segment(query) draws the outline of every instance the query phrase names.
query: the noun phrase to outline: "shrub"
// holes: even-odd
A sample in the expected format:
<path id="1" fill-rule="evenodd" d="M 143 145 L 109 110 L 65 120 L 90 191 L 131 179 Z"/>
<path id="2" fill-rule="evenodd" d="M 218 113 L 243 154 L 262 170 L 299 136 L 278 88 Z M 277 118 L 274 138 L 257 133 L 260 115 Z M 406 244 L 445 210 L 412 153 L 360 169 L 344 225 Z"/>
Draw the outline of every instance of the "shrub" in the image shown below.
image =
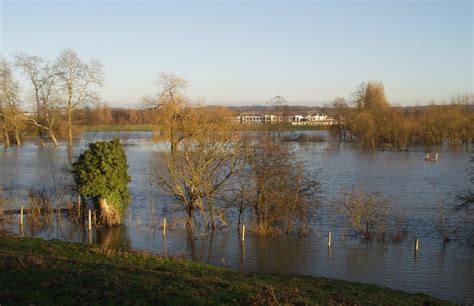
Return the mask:
<path id="1" fill-rule="evenodd" d="M 388 216 L 387 205 L 387 201 L 373 193 L 367 193 L 357 188 L 350 191 L 343 191 L 343 199 L 340 203 L 340 206 L 346 216 L 348 222 L 357 234 L 361 235 L 368 240 L 372 239 L 384 227 L 384 223 Z"/>
<path id="2" fill-rule="evenodd" d="M 91 199 L 96 208 L 99 212 L 100 222 L 107 226 L 120 225 L 123 214 L 131 200 L 127 186 L 131 179 L 127 172 L 128 166 L 125 152 L 123 146 L 117 138 L 109 142 L 100 141 L 95 143 L 90 144 L 88 149 L 80 155 L 77 161 L 73 165 L 73 175 L 75 182 L 75 187 L 82 197 Z"/>

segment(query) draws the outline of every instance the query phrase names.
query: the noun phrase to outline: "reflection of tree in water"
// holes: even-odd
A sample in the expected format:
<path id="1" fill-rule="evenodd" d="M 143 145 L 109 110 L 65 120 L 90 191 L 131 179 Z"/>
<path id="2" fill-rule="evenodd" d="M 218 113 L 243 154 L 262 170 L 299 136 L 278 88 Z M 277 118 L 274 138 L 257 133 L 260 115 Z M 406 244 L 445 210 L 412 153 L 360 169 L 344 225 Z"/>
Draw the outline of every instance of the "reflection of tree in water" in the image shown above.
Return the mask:
<path id="1" fill-rule="evenodd" d="M 263 272 L 268 271 L 280 273 L 293 272 L 308 266 L 311 262 L 311 253 L 305 250 L 305 243 L 303 239 L 286 237 L 286 239 L 282 239 L 282 236 L 269 237 L 267 236 L 255 236 L 255 239 L 249 239 L 250 243 L 246 245 L 246 250 L 248 253 L 255 252 L 256 264 L 256 269 Z"/>
<path id="2" fill-rule="evenodd" d="M 197 259 L 196 256 L 196 248 L 194 238 L 191 231 L 187 231 L 186 234 L 186 246 L 187 250 L 189 253 L 189 259 L 194 261 Z"/>
<path id="3" fill-rule="evenodd" d="M 106 227 L 98 228 L 96 231 L 96 243 L 100 245 L 112 247 L 120 247 L 131 248 L 131 244 L 127 229 L 125 225 L 120 225 L 122 226 Z"/>

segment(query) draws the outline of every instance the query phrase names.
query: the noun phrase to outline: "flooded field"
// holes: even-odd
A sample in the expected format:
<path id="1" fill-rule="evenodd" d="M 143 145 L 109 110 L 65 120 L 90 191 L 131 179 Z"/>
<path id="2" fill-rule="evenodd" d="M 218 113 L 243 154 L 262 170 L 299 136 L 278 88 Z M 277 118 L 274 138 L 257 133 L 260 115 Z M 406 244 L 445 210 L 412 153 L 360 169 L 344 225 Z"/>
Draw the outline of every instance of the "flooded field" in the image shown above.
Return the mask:
<path id="1" fill-rule="evenodd" d="M 191 236 L 182 228 L 174 225 L 179 219 L 176 203 L 158 188 L 152 177 L 153 161 L 164 146 L 149 142 L 152 133 L 142 132 L 123 133 L 86 133 L 73 154 L 78 155 L 87 143 L 96 139 L 110 139 L 116 136 L 122 137 L 127 145 L 129 169 L 132 180 L 129 189 L 133 200 L 130 206 L 123 226 L 108 230 L 93 230 L 91 237 L 85 229 L 62 218 L 45 227 L 34 229 L 26 225 L 21 234 L 16 221 L 9 225 L 10 229 L 19 234 L 44 237 L 129 247 L 161 254 L 182 256 L 194 260 L 241 270 L 281 273 L 298 273 L 371 283 L 411 292 L 421 292 L 460 303 L 474 302 L 474 247 L 466 239 L 462 227 L 445 246 L 434 224 L 440 207 L 450 207 L 457 194 L 469 188 L 467 169 L 473 147 L 454 148 L 446 146 L 429 148 L 440 152 L 440 159 L 436 162 L 424 162 L 425 148 L 402 153 L 386 152 L 369 153 L 359 150 L 356 144 L 330 141 L 314 143 L 293 144 L 308 164 L 310 171 L 320 179 L 324 199 L 311 218 L 311 232 L 303 237 L 296 235 L 257 236 L 248 231 L 245 241 L 241 241 L 235 222 L 230 222 L 230 226 L 211 233 L 197 231 Z M 27 190 L 41 190 L 61 179 L 60 169 L 68 165 L 68 155 L 65 147 L 38 149 L 34 144 L 29 143 L 19 148 L 12 147 L 0 152 L 0 183 L 7 198 L 12 199 L 6 208 L 16 208 L 27 199 Z M 358 185 L 368 190 L 379 193 L 389 200 L 392 210 L 403 214 L 406 237 L 400 241 L 390 239 L 367 242 L 353 235 L 340 216 L 334 212 L 333 203 L 341 198 L 341 189 L 349 189 Z M 160 226 L 164 216 L 171 226 L 163 238 Z M 420 250 L 416 256 L 414 252 L 415 238 L 420 239 Z M 327 248 L 327 233 L 332 232 L 332 246 Z M 450 224 L 454 226 L 461 221 L 452 219 Z M 231 214 L 227 217 L 232 221 L 235 216 Z"/>

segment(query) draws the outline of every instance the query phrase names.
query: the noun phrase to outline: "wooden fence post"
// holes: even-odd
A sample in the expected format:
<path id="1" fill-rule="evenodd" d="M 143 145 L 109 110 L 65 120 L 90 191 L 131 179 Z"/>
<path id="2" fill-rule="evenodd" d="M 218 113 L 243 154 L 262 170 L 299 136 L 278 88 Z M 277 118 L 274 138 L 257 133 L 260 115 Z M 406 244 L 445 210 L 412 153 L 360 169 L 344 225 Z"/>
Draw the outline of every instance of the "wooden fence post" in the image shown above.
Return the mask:
<path id="1" fill-rule="evenodd" d="M 88 214 L 88 228 L 90 232 L 92 229 L 92 214 L 91 209 L 89 209 Z"/>
<path id="2" fill-rule="evenodd" d="M 20 225 L 23 225 L 23 217 L 24 211 L 23 204 L 20 209 Z"/>
<path id="3" fill-rule="evenodd" d="M 163 220 L 163 236 L 166 236 L 166 216 Z"/>

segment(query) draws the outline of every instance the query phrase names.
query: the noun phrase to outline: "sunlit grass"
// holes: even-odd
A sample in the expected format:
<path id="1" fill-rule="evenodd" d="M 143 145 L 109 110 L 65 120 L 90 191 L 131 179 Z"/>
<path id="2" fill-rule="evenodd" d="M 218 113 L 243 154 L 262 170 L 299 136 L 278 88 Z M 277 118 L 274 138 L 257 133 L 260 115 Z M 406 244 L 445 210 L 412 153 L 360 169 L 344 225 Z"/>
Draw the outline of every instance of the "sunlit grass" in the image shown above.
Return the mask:
<path id="1" fill-rule="evenodd" d="M 229 304 L 250 305 L 290 304 L 313 305 L 448 305 L 450 304 L 422 294 L 411 294 L 373 285 L 299 275 L 281 275 L 241 272 L 194 262 L 183 259 L 157 256 L 125 250 L 63 242 L 55 240 L 50 241 L 26 238 L 0 237 L 0 300 L 4 305 L 29 304 L 137 304 L 156 305 L 160 304 L 189 305 Z"/>

